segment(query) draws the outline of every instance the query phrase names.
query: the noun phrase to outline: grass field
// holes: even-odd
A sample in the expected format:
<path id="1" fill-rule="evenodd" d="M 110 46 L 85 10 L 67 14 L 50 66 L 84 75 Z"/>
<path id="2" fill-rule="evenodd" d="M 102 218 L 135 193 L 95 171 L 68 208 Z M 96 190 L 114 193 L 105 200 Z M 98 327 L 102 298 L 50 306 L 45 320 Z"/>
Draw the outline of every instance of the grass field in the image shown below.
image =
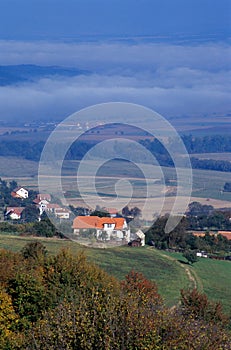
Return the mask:
<path id="1" fill-rule="evenodd" d="M 180 254 L 163 252 L 149 247 L 140 248 L 122 247 L 107 249 L 86 248 L 74 242 L 65 240 L 53 239 L 42 239 L 23 237 L 17 237 L 0 235 L 0 248 L 8 249 L 14 251 L 20 251 L 25 244 L 32 241 L 38 240 L 44 244 L 50 254 L 54 254 L 63 248 L 69 248 L 74 255 L 83 252 L 87 256 L 89 260 L 95 263 L 109 273 L 121 279 L 132 269 L 142 272 L 148 278 L 157 282 L 160 293 L 166 301 L 167 305 L 171 306 L 175 304 L 179 301 L 180 289 L 197 286 L 202 291 L 206 292 L 211 299 L 223 302 L 226 311 L 230 310 L 231 306 L 230 294 L 231 286 L 231 263 L 224 261 L 216 261 L 208 259 L 201 259 L 191 267 L 187 264 L 182 263 L 178 260 L 184 260 Z"/>
<path id="2" fill-rule="evenodd" d="M 181 264 L 189 268 L 192 275 L 196 279 L 197 288 L 202 292 L 206 293 L 209 299 L 222 302 L 224 307 L 227 312 L 231 313 L 231 263 L 228 261 L 224 261 L 214 260 L 203 258 L 199 258 L 197 262 L 191 266 L 186 265 L 183 263 Z M 166 256 L 177 259 L 179 261 L 186 262 L 186 259 L 182 257 L 181 253 L 173 253 L 163 252 Z"/>

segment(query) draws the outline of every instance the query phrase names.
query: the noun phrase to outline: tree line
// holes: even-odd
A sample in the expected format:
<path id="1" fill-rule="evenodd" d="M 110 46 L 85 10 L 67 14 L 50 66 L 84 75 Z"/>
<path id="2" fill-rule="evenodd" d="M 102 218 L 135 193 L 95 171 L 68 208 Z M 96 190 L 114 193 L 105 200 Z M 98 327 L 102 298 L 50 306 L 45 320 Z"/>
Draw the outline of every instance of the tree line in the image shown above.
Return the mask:
<path id="1" fill-rule="evenodd" d="M 189 154 L 199 153 L 208 153 L 231 152 L 231 137 L 229 136 L 218 135 L 195 137 L 191 135 L 183 135 L 182 140 Z M 31 141 L 7 140 L 2 140 L 0 143 L 0 156 L 12 156 L 21 157 L 30 160 L 39 161 L 42 150 L 46 142 L 42 141 L 37 142 Z M 152 140 L 146 139 L 139 142 L 148 149 L 154 155 L 161 166 L 173 167 L 174 165 L 171 156 L 161 142 L 156 139 Z M 195 157 L 191 157 L 192 168 L 229 172 L 231 171 L 231 165 L 230 161 L 209 159 L 199 159 Z M 98 141 L 85 141 L 77 140 L 69 148 L 65 157 L 66 160 L 72 160 L 74 159 L 81 160 L 84 156 Z M 174 150 L 179 142 L 170 138 L 169 143 L 170 148 Z M 59 157 L 59 148 L 57 148 L 53 151 L 56 152 L 55 157 Z"/>
<path id="2" fill-rule="evenodd" d="M 191 349 L 204 350 L 217 349 L 228 350 L 230 345 L 229 317 L 223 313 L 221 304 L 209 301 L 206 295 L 200 293 L 195 289 L 181 291 L 181 303 L 171 309 L 167 307 L 158 292 L 158 288 L 155 282 L 148 280 L 143 274 L 132 271 L 121 282 L 88 261 L 82 253 L 77 256 L 72 255 L 69 250 L 61 250 L 55 255 L 49 255 L 45 247 L 39 242 L 28 243 L 18 254 L 5 250 L 0 250 L 0 350 L 39 350 L 71 349 L 88 350 L 122 350 Z"/>
<path id="3" fill-rule="evenodd" d="M 172 249 L 186 251 L 184 250 L 196 251 L 203 250 L 210 253 L 219 253 L 225 255 L 231 251 L 231 240 L 220 234 L 216 234 L 217 231 L 231 231 L 230 211 L 217 211 L 210 205 L 203 205 L 198 202 L 193 202 L 189 204 L 187 215 L 181 219 L 180 223 L 176 226 L 174 230 L 168 233 L 164 231 L 169 215 L 159 217 L 147 231 L 145 234 L 146 243 L 154 246 L 159 249 Z M 194 231 L 205 231 L 205 236 L 197 236 L 192 233 Z"/>

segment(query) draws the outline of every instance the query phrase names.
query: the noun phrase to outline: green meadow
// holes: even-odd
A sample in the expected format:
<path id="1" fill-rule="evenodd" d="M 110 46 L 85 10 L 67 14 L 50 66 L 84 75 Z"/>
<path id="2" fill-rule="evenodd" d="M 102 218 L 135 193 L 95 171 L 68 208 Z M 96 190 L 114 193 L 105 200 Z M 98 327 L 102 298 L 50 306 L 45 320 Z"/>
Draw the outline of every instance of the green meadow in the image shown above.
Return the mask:
<path id="1" fill-rule="evenodd" d="M 147 247 L 132 248 L 127 246 L 105 249 L 88 248 L 71 241 L 52 238 L 47 239 L 0 235 L 0 249 L 6 249 L 18 252 L 29 242 L 38 240 L 45 245 L 49 254 L 55 254 L 61 249 L 65 248 L 70 249 L 73 254 L 78 254 L 83 252 L 90 261 L 93 262 L 110 274 L 122 280 L 129 271 L 134 270 L 141 272 L 148 278 L 156 282 L 160 293 L 165 300 L 167 305 L 171 306 L 175 305 L 179 301 L 180 293 L 180 289 L 197 287 L 201 291 L 205 292 L 213 301 L 221 301 L 226 311 L 229 312 L 231 308 L 230 292 L 231 288 L 231 263 L 227 261 L 219 261 L 208 259 L 201 259 L 192 266 L 185 263 L 181 254 L 172 253 L 168 253 L 146 246 Z"/>

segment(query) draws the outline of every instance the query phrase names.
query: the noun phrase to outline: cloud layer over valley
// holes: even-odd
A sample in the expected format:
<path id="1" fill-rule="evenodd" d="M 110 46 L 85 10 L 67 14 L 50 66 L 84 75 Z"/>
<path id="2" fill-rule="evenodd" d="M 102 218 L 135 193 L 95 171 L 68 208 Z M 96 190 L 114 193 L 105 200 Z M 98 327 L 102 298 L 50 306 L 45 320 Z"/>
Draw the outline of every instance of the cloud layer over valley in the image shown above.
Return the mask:
<path id="1" fill-rule="evenodd" d="M 83 43 L 65 42 L 38 42 L 0 41 L 0 65 L 9 65 L 30 64 L 44 66 L 56 66 L 77 68 L 86 72 L 79 75 L 69 77 L 58 74 L 47 74 L 31 81 L 17 82 L 10 85 L 0 86 L 0 120 L 11 120 L 18 119 L 25 120 L 48 119 L 61 119 L 81 108 L 94 104 L 103 102 L 120 101 L 138 103 L 152 108 L 166 117 L 177 116 L 188 116 L 216 114 L 228 114 L 231 110 L 230 94 L 231 86 L 230 72 L 231 58 L 230 46 L 224 43 L 180 44 L 159 43 L 138 41 L 134 43 L 112 42 L 93 42 Z"/>

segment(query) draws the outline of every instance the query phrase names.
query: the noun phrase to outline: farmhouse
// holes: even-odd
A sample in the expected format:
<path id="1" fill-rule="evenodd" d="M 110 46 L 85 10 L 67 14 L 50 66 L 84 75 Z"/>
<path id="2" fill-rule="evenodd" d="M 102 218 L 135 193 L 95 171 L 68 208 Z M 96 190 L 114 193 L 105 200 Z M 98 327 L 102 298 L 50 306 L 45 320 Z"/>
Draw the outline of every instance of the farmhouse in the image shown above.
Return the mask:
<path id="1" fill-rule="evenodd" d="M 123 218 L 97 217 L 99 216 L 78 216 L 74 219 L 72 229 L 73 227 L 74 234 L 79 235 L 89 232 L 90 228 L 95 230 L 95 235 L 98 240 L 103 240 L 107 241 L 112 240 L 118 240 L 116 241 L 123 240 L 129 243 L 130 239 L 130 230 L 127 225 L 126 220 Z"/>
<path id="2" fill-rule="evenodd" d="M 5 215 L 5 217 L 10 218 L 12 220 L 19 220 L 21 217 L 21 215 L 23 211 L 26 208 L 22 207 L 7 207 Z"/>
<path id="3" fill-rule="evenodd" d="M 28 192 L 25 188 L 21 187 L 19 187 L 15 188 L 11 193 L 11 196 L 14 198 L 19 198 L 24 199 L 28 198 Z"/>

